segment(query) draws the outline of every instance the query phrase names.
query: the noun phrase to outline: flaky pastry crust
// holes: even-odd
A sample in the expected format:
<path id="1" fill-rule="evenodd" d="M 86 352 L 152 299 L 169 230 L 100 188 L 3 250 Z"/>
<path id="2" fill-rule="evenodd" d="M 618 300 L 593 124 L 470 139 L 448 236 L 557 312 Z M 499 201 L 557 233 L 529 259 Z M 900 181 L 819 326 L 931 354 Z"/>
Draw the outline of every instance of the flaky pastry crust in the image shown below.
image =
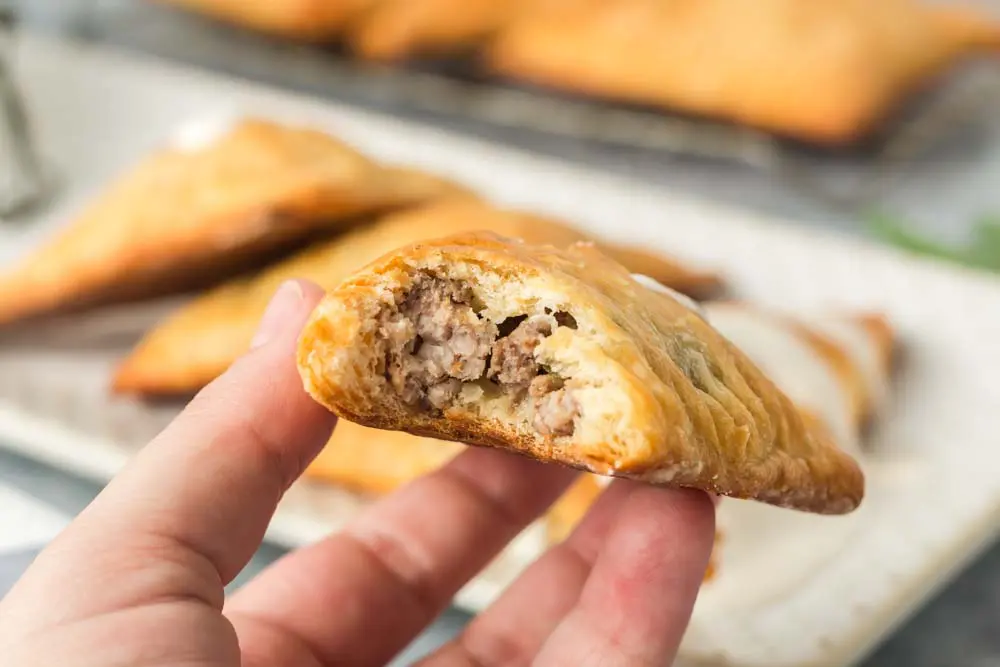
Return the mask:
<path id="1" fill-rule="evenodd" d="M 496 447 L 598 473 L 686 487 L 820 513 L 848 513 L 861 502 L 865 482 L 857 463 L 833 444 L 825 431 L 809 429 L 793 405 L 749 360 L 694 312 L 666 294 L 654 293 L 635 281 L 626 269 L 584 242 L 565 249 L 524 244 L 492 234 L 467 234 L 411 245 L 390 253 L 351 276 L 326 296 L 302 333 L 297 362 L 309 394 L 342 417 L 362 425 L 471 444 Z M 550 403 L 533 403 L 506 391 L 502 374 L 492 385 L 487 376 L 455 386 L 452 380 L 416 393 L 395 360 L 409 354 L 418 361 L 422 347 L 413 339 L 397 350 L 393 332 L 405 331 L 405 309 L 424 303 L 431 289 L 451 291 L 450 303 L 467 325 L 498 332 L 510 321 L 552 318 L 561 322 L 531 350 L 544 386 L 560 388 L 540 400 L 554 398 L 563 418 L 574 403 L 572 424 L 548 422 Z M 456 373 L 476 366 L 457 356 L 449 372 Z M 437 341 L 423 341 L 434 355 Z M 418 319 L 418 328 L 434 318 Z"/>
<path id="2" fill-rule="evenodd" d="M 853 316 L 839 315 L 823 319 L 823 324 L 818 324 L 815 318 L 797 318 L 776 315 L 746 303 L 729 303 L 710 306 L 708 315 L 710 320 L 714 308 L 738 308 L 784 327 L 813 349 L 818 359 L 827 364 L 830 372 L 839 382 L 839 387 L 852 411 L 854 435 L 860 438 L 869 420 L 875 416 L 877 408 L 869 371 L 860 367 L 858 350 L 849 348 L 865 341 L 851 335 L 848 339 L 850 347 L 844 341 L 830 336 L 829 322 L 834 322 L 839 327 L 848 327 L 867 337 L 870 351 L 878 364 L 882 382 L 889 384 L 893 358 L 897 344 L 895 332 L 885 317 L 877 314 Z M 547 522 L 551 540 L 557 541 L 565 538 L 584 516 L 604 488 L 600 478 L 587 474 L 549 510 Z M 805 421 L 814 429 L 828 428 L 822 418 L 807 407 L 799 405 L 799 409 Z M 397 456 L 403 456 L 403 442 L 395 442 L 398 449 Z M 795 363 L 790 356 L 786 363 Z"/>
<path id="3" fill-rule="evenodd" d="M 0 324 L 54 311 L 78 309 L 98 304 L 181 292 L 210 285 L 294 247 L 314 233 L 339 231 L 359 223 L 364 216 L 424 201 L 453 187 L 442 179 L 403 168 L 381 166 L 340 141 L 318 130 L 289 127 L 267 121 L 249 119 L 237 122 L 225 134 L 199 149 L 169 148 L 161 150 L 124 175 L 61 232 L 0 275 Z"/>

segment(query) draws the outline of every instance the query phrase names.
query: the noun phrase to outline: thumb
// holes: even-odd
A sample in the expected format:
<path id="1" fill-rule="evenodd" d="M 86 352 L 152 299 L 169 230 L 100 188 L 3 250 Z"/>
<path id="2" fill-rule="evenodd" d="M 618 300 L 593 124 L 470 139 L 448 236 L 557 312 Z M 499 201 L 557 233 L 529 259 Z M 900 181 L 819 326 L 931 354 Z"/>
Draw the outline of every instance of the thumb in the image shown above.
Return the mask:
<path id="1" fill-rule="evenodd" d="M 259 546 L 280 497 L 327 441 L 335 418 L 306 395 L 294 363 L 298 333 L 323 292 L 309 283 L 288 283 L 280 288 L 262 320 L 253 350 L 208 387 L 156 438 L 128 466 L 38 559 L 11 595 L 46 601 L 41 607 L 68 620 L 140 605 L 151 599 L 197 599 L 221 609 L 224 587 L 245 565 Z"/>

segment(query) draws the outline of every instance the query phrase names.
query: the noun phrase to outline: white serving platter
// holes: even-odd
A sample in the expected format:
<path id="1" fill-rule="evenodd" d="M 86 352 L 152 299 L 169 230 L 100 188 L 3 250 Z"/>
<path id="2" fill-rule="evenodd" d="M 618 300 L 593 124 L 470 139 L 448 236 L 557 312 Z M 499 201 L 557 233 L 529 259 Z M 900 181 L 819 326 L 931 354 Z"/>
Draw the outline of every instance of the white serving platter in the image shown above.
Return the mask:
<path id="1" fill-rule="evenodd" d="M 990 379 L 1000 364 L 1000 282 L 972 273 L 918 261 L 846 238 L 699 202 L 633 182 L 436 130 L 203 73 L 89 47 L 27 38 L 17 68 L 34 112 L 44 152 L 63 180 L 58 200 L 30 226 L 0 226 L 0 262 L 6 262 L 60 224 L 111 178 L 163 142 L 192 136 L 218 120 L 251 114 L 323 126 L 381 158 L 424 166 L 466 182 L 498 201 L 570 217 L 592 232 L 662 249 L 696 263 L 721 268 L 740 296 L 781 310 L 874 309 L 886 312 L 900 332 L 907 352 L 894 398 L 876 429 L 866 461 L 868 496 L 860 511 L 841 520 L 788 514 L 769 525 L 735 526 L 723 544 L 721 575 L 704 589 L 683 647 L 682 663 L 763 667 L 842 665 L 856 661 L 996 536 L 1000 521 L 1000 385 Z M 72 333 L 59 325 L 0 340 L 0 444 L 79 475 L 107 481 L 176 411 L 108 396 L 109 369 L 139 330 L 172 305 L 165 303 L 98 313 L 74 319 Z M 359 510 L 363 501 L 337 489 L 302 483 L 288 494 L 268 531 L 270 540 L 293 547 L 321 538 Z M 481 610 L 544 544 L 535 527 L 459 595 L 458 605 Z"/>

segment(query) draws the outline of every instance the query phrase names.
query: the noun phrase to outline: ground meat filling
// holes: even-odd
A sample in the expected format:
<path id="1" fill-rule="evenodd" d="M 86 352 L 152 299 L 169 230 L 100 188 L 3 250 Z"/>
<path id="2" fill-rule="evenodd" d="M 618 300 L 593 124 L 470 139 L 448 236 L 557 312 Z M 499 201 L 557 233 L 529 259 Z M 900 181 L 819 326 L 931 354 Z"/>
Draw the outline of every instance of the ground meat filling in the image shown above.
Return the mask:
<path id="1" fill-rule="evenodd" d="M 472 381 L 484 376 L 493 342 L 497 335 L 496 326 L 476 314 L 471 305 L 471 292 L 452 282 L 422 275 L 417 281 L 397 311 L 387 316 L 382 323 L 382 333 L 389 342 L 387 358 L 387 375 L 394 389 L 406 404 L 441 409 L 448 406 L 458 394 L 462 381 Z"/>
<path id="2" fill-rule="evenodd" d="M 550 315 L 540 315 L 522 319 L 508 335 L 495 342 L 488 376 L 500 384 L 526 390 L 532 381 L 538 376 L 541 369 L 534 357 L 534 350 L 543 339 L 551 335 L 557 325 L 554 317 Z"/>
<path id="3" fill-rule="evenodd" d="M 454 402 L 464 383 L 487 379 L 518 401 L 531 401 L 533 408 L 533 426 L 543 436 L 571 436 L 580 406 L 561 378 L 548 374 L 534 358 L 534 349 L 559 326 L 577 326 L 566 312 L 509 319 L 497 325 L 479 316 L 474 308 L 471 290 L 457 283 L 428 275 L 417 276 L 411 289 L 395 312 L 385 312 L 380 323 L 380 337 L 387 341 L 386 376 L 394 390 L 406 404 L 423 409 L 443 410 Z"/>
<path id="4" fill-rule="evenodd" d="M 539 376 L 531 385 L 531 391 L 535 401 L 535 414 L 533 422 L 534 428 L 543 435 L 562 436 L 572 435 L 574 431 L 575 419 L 579 412 L 579 405 L 569 390 L 562 386 L 562 382 L 553 383 L 545 382 L 550 376 Z"/>
<path id="5" fill-rule="evenodd" d="M 543 435 L 562 436 L 573 435 L 575 419 L 579 414 L 579 406 L 561 378 L 549 374 L 535 361 L 534 350 L 541 341 L 552 333 L 561 324 L 554 315 L 539 315 L 523 319 L 509 335 L 498 340 L 494 346 L 489 373 L 490 378 L 511 391 L 522 392 L 526 391 L 535 408 L 533 427 Z"/>

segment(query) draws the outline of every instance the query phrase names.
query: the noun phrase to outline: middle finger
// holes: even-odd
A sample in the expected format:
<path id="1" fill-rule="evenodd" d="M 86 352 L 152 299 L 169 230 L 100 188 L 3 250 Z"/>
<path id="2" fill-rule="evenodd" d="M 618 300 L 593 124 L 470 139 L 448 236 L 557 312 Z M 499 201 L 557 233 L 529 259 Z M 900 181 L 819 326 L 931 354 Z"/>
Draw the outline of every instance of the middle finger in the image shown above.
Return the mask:
<path id="1" fill-rule="evenodd" d="M 635 483 L 616 481 L 602 493 L 566 541 L 552 548 L 530 566 L 501 596 L 492 606 L 472 620 L 460 635 L 430 656 L 420 665 L 500 665 L 529 664 L 550 634 L 577 602 L 582 589 L 622 507 L 635 487 Z"/>
<path id="2" fill-rule="evenodd" d="M 293 633 L 296 639 L 313 648 L 325 664 L 383 665 L 444 609 L 458 589 L 565 490 L 575 472 L 556 465 L 542 465 L 523 457 L 473 447 L 437 472 L 420 479 L 374 505 L 347 529 L 317 544 L 284 557 L 231 599 L 226 612 Z M 258 649 L 250 645 L 256 635 L 241 638 L 241 645 L 248 654 Z"/>

